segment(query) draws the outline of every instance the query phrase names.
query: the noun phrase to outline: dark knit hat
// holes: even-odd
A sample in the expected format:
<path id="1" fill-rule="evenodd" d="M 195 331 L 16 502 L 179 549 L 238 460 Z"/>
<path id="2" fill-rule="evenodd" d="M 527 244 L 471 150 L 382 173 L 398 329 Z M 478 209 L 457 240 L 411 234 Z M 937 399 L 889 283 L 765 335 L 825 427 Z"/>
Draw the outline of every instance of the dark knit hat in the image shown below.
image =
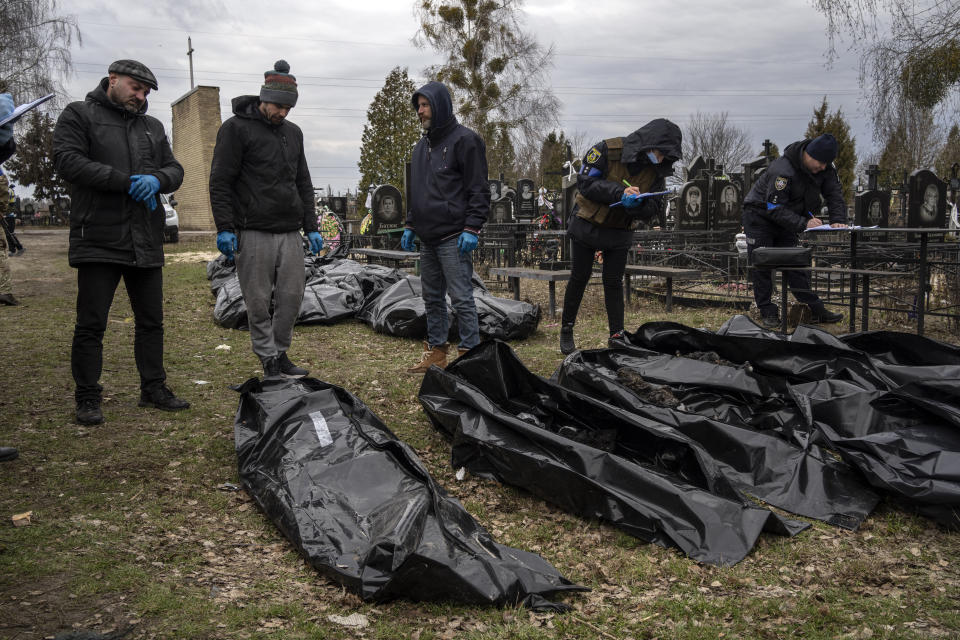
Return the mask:
<path id="1" fill-rule="evenodd" d="M 805 150 L 813 158 L 823 163 L 828 164 L 834 161 L 838 154 L 838 143 L 834 136 L 828 133 L 821 135 L 809 142 Z"/>
<path id="2" fill-rule="evenodd" d="M 261 88 L 260 97 L 261 102 L 267 102 L 294 107 L 298 97 L 297 85 L 295 76 L 289 74 L 290 66 L 285 60 L 278 60 L 275 64 L 273 69 L 264 73 L 265 81 Z"/>
<path id="3" fill-rule="evenodd" d="M 122 59 L 114 62 L 108 67 L 108 73 L 114 73 L 129 76 L 140 82 L 149 86 L 154 90 L 158 90 L 158 86 L 157 81 L 153 73 L 144 65 L 138 61 L 126 59 Z"/>

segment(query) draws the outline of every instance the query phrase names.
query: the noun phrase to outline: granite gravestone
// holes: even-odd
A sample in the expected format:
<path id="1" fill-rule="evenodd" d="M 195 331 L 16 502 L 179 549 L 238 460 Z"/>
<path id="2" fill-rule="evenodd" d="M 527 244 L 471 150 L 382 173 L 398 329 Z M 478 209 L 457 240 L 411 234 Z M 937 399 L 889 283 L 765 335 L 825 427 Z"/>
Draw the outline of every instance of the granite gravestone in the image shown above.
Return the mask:
<path id="1" fill-rule="evenodd" d="M 681 190 L 675 215 L 676 219 L 676 228 L 680 230 L 707 230 L 707 219 L 705 202 L 709 183 L 705 180 L 695 180 L 684 184 Z"/>
<path id="2" fill-rule="evenodd" d="M 388 183 L 377 187 L 372 196 L 372 207 L 376 230 L 387 229 L 393 229 L 402 227 L 404 223 L 403 208 L 403 200 L 399 189 Z"/>
<path id="3" fill-rule="evenodd" d="M 502 195 L 503 184 L 500 180 L 492 179 L 488 179 L 488 186 L 490 193 L 491 204 L 492 203 L 500 199 Z"/>
<path id="4" fill-rule="evenodd" d="M 517 218 L 532 220 L 537 217 L 537 194 L 532 180 L 526 179 L 520 179 L 517 183 L 517 190 L 515 208 Z"/>
<path id="5" fill-rule="evenodd" d="M 345 216 L 347 207 L 347 198 L 345 197 L 336 196 L 336 197 L 328 197 L 328 205 L 332 212 L 341 218 Z"/>
<path id="6" fill-rule="evenodd" d="M 931 170 L 917 170 L 910 175 L 908 185 L 908 217 L 907 226 L 915 228 L 946 228 L 946 183 L 940 180 Z M 911 236 L 910 241 L 917 240 Z"/>
<path id="7" fill-rule="evenodd" d="M 707 168 L 707 163 L 702 156 L 699 155 L 694 158 L 691 161 L 687 166 L 687 180 L 697 180 L 701 178 L 703 173 Z"/>
<path id="8" fill-rule="evenodd" d="M 710 229 L 739 229 L 742 223 L 741 218 L 742 205 L 740 192 L 736 184 L 730 181 L 715 179 L 713 183 L 713 214 L 710 223 Z"/>
<path id="9" fill-rule="evenodd" d="M 854 225 L 864 227 L 875 227 L 885 228 L 889 227 L 890 221 L 889 217 L 891 197 L 890 192 L 873 189 L 865 191 L 855 197 L 854 208 Z M 861 233 L 860 238 L 869 242 L 884 242 L 888 238 L 885 232 Z"/>
<path id="10" fill-rule="evenodd" d="M 498 224 L 514 222 L 513 207 L 513 199 L 505 196 L 491 202 L 491 207 L 488 222 Z"/>

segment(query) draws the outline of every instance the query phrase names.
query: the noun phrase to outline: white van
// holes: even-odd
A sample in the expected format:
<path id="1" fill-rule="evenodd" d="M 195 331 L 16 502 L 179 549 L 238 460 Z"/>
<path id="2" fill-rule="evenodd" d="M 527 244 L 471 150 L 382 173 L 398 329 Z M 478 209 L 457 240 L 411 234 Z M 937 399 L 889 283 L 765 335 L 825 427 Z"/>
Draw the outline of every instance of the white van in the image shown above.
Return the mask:
<path id="1" fill-rule="evenodd" d="M 163 207 L 165 215 L 164 238 L 167 242 L 178 243 L 179 227 L 179 221 L 178 214 L 175 208 L 177 205 L 177 201 L 171 197 L 165 194 L 159 194 L 161 203 Z"/>

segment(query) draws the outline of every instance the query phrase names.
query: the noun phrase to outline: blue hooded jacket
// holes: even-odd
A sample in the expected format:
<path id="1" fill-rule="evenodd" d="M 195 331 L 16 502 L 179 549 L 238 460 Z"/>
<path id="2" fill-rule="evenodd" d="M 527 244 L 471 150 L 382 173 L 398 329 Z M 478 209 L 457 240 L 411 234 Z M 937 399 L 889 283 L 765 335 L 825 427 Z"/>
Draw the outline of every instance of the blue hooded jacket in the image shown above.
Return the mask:
<path id="1" fill-rule="evenodd" d="M 429 101 L 432 113 L 431 126 L 414 148 L 411 163 L 411 192 L 405 226 L 413 231 L 428 245 L 459 235 L 463 230 L 478 235 L 487 218 L 490 206 L 489 188 L 487 184 L 488 171 L 485 144 L 482 138 L 472 130 L 458 123 L 453 113 L 452 101 L 448 89 L 441 83 L 433 81 L 423 86 L 412 97 L 413 108 L 417 109 L 418 97 L 422 95 Z"/>

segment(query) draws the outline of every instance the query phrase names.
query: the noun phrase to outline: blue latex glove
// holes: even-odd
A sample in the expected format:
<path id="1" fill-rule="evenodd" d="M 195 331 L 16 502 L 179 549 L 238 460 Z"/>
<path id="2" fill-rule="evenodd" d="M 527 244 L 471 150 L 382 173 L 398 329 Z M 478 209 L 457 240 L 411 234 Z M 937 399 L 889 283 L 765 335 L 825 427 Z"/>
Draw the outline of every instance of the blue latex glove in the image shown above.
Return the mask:
<path id="1" fill-rule="evenodd" d="M 15 106 L 12 96 L 8 93 L 2 93 L 0 96 L 0 119 L 5 118 L 13 113 Z M 8 124 L 0 127 L 0 145 L 5 145 L 13 137 L 13 123 Z"/>
<path id="2" fill-rule="evenodd" d="M 233 259 L 234 253 L 238 247 L 237 236 L 231 231 L 222 231 L 217 234 L 217 247 L 219 251 L 229 259 Z"/>
<path id="3" fill-rule="evenodd" d="M 402 236 L 401 241 L 401 245 L 402 249 L 411 252 L 416 251 L 415 243 L 416 237 L 415 233 L 410 229 L 405 229 Z"/>
<path id="4" fill-rule="evenodd" d="M 323 239 L 320 233 L 316 231 L 312 231 L 307 233 L 307 237 L 309 241 L 310 249 L 311 253 L 318 254 L 323 248 Z"/>
<path id="5" fill-rule="evenodd" d="M 144 201 L 156 195 L 160 189 L 160 183 L 158 179 L 151 175 L 131 175 L 131 185 L 128 194 L 132 196 L 135 201 L 139 202 Z M 155 202 L 154 205 L 151 209 L 155 208 Z"/>
<path id="6" fill-rule="evenodd" d="M 458 242 L 458 248 L 463 255 L 471 252 L 478 246 L 478 236 L 464 230 L 459 237 Z"/>
<path id="7" fill-rule="evenodd" d="M 628 195 L 624 193 L 621 199 L 621 204 L 626 208 L 635 208 L 641 206 L 644 199 L 644 195 Z"/>

